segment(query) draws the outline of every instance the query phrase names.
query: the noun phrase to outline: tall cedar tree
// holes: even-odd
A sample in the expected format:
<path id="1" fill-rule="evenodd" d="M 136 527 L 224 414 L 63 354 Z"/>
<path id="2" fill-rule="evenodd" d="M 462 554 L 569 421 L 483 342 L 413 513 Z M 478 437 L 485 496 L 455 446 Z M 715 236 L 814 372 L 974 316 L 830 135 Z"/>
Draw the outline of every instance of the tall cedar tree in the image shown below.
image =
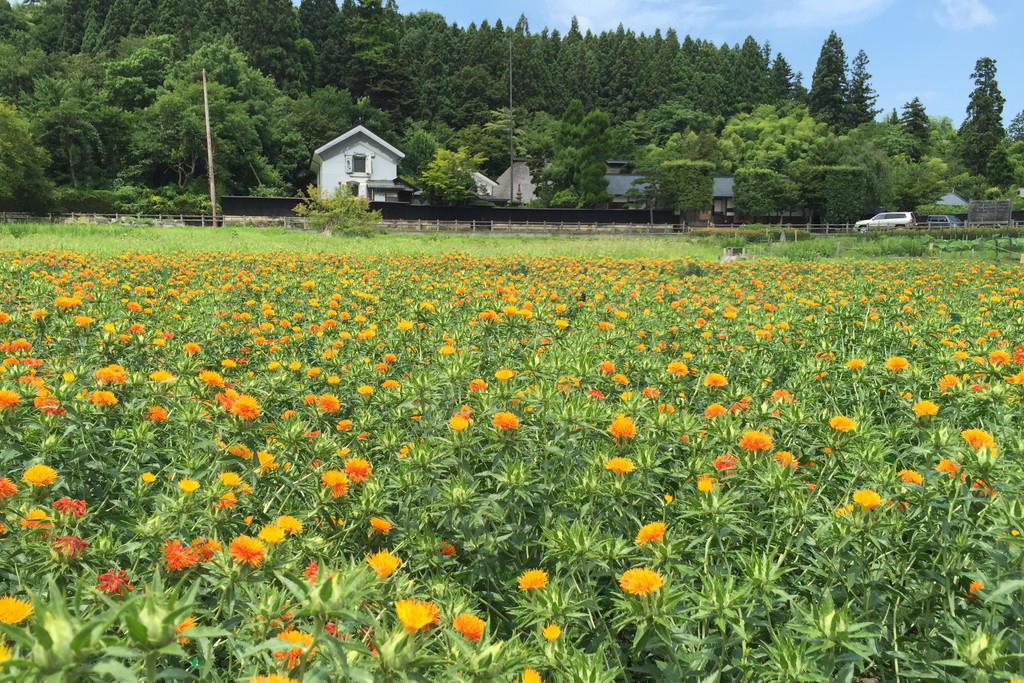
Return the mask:
<path id="1" fill-rule="evenodd" d="M 368 96 L 372 105 L 389 113 L 393 118 L 398 119 L 404 106 L 412 101 L 404 74 L 406 73 L 400 61 L 399 44 L 400 34 L 399 30 L 400 18 L 393 0 L 359 0 L 348 27 L 348 37 L 351 47 L 351 59 L 349 63 L 352 89 L 358 94 Z"/>
<path id="2" fill-rule="evenodd" d="M 584 143 L 582 125 L 584 114 L 582 103 L 578 100 L 573 100 L 566 109 L 559 124 L 554 157 L 548 167 L 543 169 L 537 191 L 538 196 L 547 202 L 555 195 L 572 189 L 578 169 L 580 149 Z"/>
<path id="3" fill-rule="evenodd" d="M 840 127 L 847 121 L 847 61 L 842 41 L 833 30 L 822 46 L 812 80 L 812 84 L 808 99 L 808 107 L 813 117 L 832 126 Z"/>
<path id="4" fill-rule="evenodd" d="M 850 128 L 854 128 L 860 125 L 874 120 L 880 111 L 876 109 L 877 95 L 870 83 L 871 76 L 867 70 L 869 60 L 864 50 L 859 50 L 853 61 L 849 81 L 847 104 L 847 114 L 846 125 Z"/>
<path id="5" fill-rule="evenodd" d="M 329 84 L 331 73 L 339 56 L 335 33 L 339 17 L 339 11 L 335 0 L 301 0 L 299 7 L 299 36 L 309 41 L 313 51 L 314 58 L 309 68 L 313 72 L 306 75 L 314 87 L 323 87 Z"/>
<path id="6" fill-rule="evenodd" d="M 915 161 L 920 159 L 929 144 L 930 130 L 930 122 L 924 106 L 918 97 L 903 105 L 902 114 L 899 120 L 902 129 L 916 141 L 912 155 Z"/>
<path id="7" fill-rule="evenodd" d="M 969 172 L 979 175 L 986 175 L 989 158 L 1005 136 L 1002 120 L 1003 107 L 1005 102 L 996 80 L 996 61 L 986 57 L 978 60 L 972 75 L 976 88 L 972 91 L 966 111 L 967 115 L 959 131 L 958 145 L 961 160 Z"/>
<path id="8" fill-rule="evenodd" d="M 1024 111 L 1020 111 L 1011 121 L 1011 122 L 1007 128 L 1007 137 L 1009 141 L 1014 142 L 1024 141 Z"/>
<path id="9" fill-rule="evenodd" d="M 611 123 L 608 115 L 600 110 L 594 110 L 585 116 L 580 125 L 580 130 L 582 137 L 582 146 L 578 151 L 577 166 L 574 178 L 574 184 L 581 206 L 589 207 L 608 202 L 612 197 L 607 191 L 608 181 L 606 177 L 607 161 L 611 151 L 612 141 L 610 130 Z"/>
<path id="10" fill-rule="evenodd" d="M 231 4 L 233 15 L 233 34 L 236 43 L 246 56 L 249 65 L 272 77 L 281 89 L 295 94 L 302 89 L 305 79 L 304 68 L 296 43 L 299 37 L 299 27 L 295 9 L 289 0 L 233 0 Z"/>

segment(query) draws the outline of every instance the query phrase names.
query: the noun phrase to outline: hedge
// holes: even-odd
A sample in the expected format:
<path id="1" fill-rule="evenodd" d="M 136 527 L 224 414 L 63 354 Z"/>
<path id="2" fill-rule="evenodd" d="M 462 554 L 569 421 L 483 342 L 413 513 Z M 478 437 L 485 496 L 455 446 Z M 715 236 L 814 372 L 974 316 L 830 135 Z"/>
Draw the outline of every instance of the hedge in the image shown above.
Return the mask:
<path id="1" fill-rule="evenodd" d="M 713 186 L 715 170 L 714 164 L 708 162 L 688 161 L 672 161 L 662 164 L 659 170 L 662 180 L 662 189 L 667 203 L 678 210 L 711 210 L 713 202 Z"/>

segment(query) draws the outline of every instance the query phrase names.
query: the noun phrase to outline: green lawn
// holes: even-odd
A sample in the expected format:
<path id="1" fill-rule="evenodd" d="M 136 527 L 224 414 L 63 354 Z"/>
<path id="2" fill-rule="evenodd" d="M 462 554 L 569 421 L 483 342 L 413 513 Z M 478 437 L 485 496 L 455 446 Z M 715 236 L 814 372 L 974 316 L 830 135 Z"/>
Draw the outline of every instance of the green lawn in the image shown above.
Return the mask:
<path id="1" fill-rule="evenodd" d="M 86 252 L 116 252 L 130 249 L 142 252 L 183 251 L 312 251 L 349 252 L 370 254 L 391 253 L 435 254 L 463 252 L 476 256 L 509 255 L 548 256 L 561 255 L 570 256 L 630 258 L 648 256 L 709 259 L 721 256 L 721 247 L 710 240 L 686 240 L 675 237 L 632 237 L 604 236 L 584 237 L 496 236 L 476 234 L 443 235 L 382 235 L 371 238 L 349 238 L 273 228 L 171 228 L 79 225 L 21 224 L 0 224 L 0 249 L 68 249 Z"/>

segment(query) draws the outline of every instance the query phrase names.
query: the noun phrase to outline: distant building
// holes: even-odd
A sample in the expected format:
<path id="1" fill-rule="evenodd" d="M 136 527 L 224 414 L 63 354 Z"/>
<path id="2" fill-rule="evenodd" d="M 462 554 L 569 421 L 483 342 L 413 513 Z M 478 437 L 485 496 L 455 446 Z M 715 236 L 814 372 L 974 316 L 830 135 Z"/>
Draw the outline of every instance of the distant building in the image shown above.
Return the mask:
<path id="1" fill-rule="evenodd" d="M 378 202 L 409 202 L 416 188 L 398 178 L 397 167 L 404 153 L 362 125 L 358 125 L 314 151 L 310 168 L 317 173 L 317 185 L 322 192 L 332 193 L 341 185 L 349 186 L 354 194 Z"/>
<path id="2" fill-rule="evenodd" d="M 499 183 L 491 179 L 479 172 L 474 172 L 473 176 L 476 187 L 476 192 L 479 198 L 495 198 L 499 196 L 496 194 Z"/>
<path id="3" fill-rule="evenodd" d="M 510 202 L 526 204 L 536 199 L 536 185 L 534 181 L 528 164 L 531 160 L 523 158 L 515 158 L 510 166 L 498 177 L 493 197 Z"/>
<path id="4" fill-rule="evenodd" d="M 966 206 L 969 202 L 954 193 L 946 193 L 941 199 L 936 202 L 937 205 L 946 206 Z"/>

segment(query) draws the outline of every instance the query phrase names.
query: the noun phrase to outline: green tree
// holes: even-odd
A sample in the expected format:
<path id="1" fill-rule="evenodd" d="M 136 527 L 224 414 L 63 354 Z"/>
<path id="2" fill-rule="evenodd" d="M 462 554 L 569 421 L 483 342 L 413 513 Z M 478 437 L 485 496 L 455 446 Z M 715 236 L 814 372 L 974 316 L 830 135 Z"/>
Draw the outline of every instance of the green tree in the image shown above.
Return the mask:
<path id="1" fill-rule="evenodd" d="M 718 142 L 718 151 L 721 157 L 721 171 L 728 173 L 742 167 L 768 168 L 784 174 L 792 163 L 805 159 L 819 146 L 830 138 L 827 125 L 816 120 L 804 105 L 789 105 L 778 107 L 771 105 L 762 105 L 751 112 L 736 115 L 726 123 Z"/>
<path id="2" fill-rule="evenodd" d="M 607 191 L 608 181 L 606 177 L 607 161 L 611 148 L 610 119 L 607 114 L 599 110 L 593 110 L 586 115 L 580 125 L 582 144 L 577 155 L 577 164 L 573 179 L 573 187 L 579 199 L 579 205 L 585 207 L 593 206 L 610 201 L 613 197 Z"/>
<path id="3" fill-rule="evenodd" d="M 579 166 L 579 151 L 584 143 L 582 125 L 584 114 L 582 103 L 578 100 L 573 100 L 566 109 L 559 124 L 554 155 L 549 166 L 541 170 L 536 192 L 538 197 L 544 202 L 550 204 L 556 194 L 571 190 L 575 195 L 574 182 Z"/>
<path id="4" fill-rule="evenodd" d="M 296 94 L 305 89 L 306 75 L 304 69 L 304 61 L 299 43 L 299 29 L 297 13 L 290 0 L 232 0 L 230 6 L 233 20 L 231 31 L 233 39 L 252 67 L 271 77 L 282 90 Z"/>
<path id="5" fill-rule="evenodd" d="M 1015 176 L 1014 169 L 1009 152 L 1008 146 L 1004 143 L 996 146 L 991 152 L 987 163 L 985 176 L 993 186 L 1003 189 L 1008 188 L 1013 181 Z"/>
<path id="6" fill-rule="evenodd" d="M 847 78 L 847 61 L 842 41 L 833 30 L 822 46 L 813 76 L 811 88 L 808 98 L 809 111 L 816 120 L 825 122 L 831 126 L 842 126 L 847 120 L 848 111 L 847 104 L 848 87 Z"/>
<path id="7" fill-rule="evenodd" d="M 1024 141 L 1024 111 L 1020 111 L 1011 121 L 1011 122 L 1007 128 L 1007 137 L 1010 142 L 1019 142 Z"/>
<path id="8" fill-rule="evenodd" d="M 418 181 L 421 174 L 429 162 L 434 158 L 439 146 L 436 137 L 422 128 L 416 128 L 405 140 L 402 148 L 405 154 L 399 165 L 399 175 L 410 178 L 414 184 Z"/>
<path id="9" fill-rule="evenodd" d="M 438 149 L 434 157 L 426 166 L 421 175 L 420 181 L 429 202 L 433 204 L 450 205 L 462 205 L 470 202 L 476 197 L 476 183 L 473 175 L 484 161 L 482 155 L 473 155 L 465 146 L 455 151 Z"/>
<path id="10" fill-rule="evenodd" d="M 852 63 L 847 96 L 845 125 L 851 129 L 874 120 L 880 111 L 876 109 L 877 95 L 870 84 L 871 75 L 866 71 L 869 60 L 864 50 L 859 50 Z"/>
<path id="11" fill-rule="evenodd" d="M 170 63 L 172 52 L 170 36 L 162 35 L 147 39 L 146 44 L 121 59 L 107 62 L 104 83 L 108 99 L 111 104 L 129 111 L 146 107 L 154 102 L 163 85 Z"/>
<path id="12" fill-rule="evenodd" d="M 347 236 L 370 236 L 376 233 L 381 217 L 381 211 L 373 211 L 367 198 L 354 195 L 346 185 L 341 185 L 332 192 L 323 192 L 314 185 L 309 185 L 305 191 L 299 190 L 298 195 L 301 201 L 295 208 L 295 214 L 308 218 L 311 227 L 320 232 L 329 235 L 340 233 Z"/>
<path id="13" fill-rule="evenodd" d="M 0 99 L 0 201 L 10 202 L 16 208 L 28 210 L 38 210 L 46 208 L 52 197 L 52 187 L 44 175 L 44 170 L 48 164 L 47 153 L 34 142 L 28 120 L 13 106 Z"/>
<path id="14" fill-rule="evenodd" d="M 406 72 L 400 60 L 399 42 L 400 36 L 398 25 L 400 20 L 392 0 L 358 0 L 348 28 L 348 40 L 351 46 L 351 59 L 349 63 L 349 77 L 352 90 L 358 96 L 367 96 L 373 106 L 383 110 L 397 119 L 402 108 L 412 101 L 409 84 L 404 77 Z"/>
<path id="15" fill-rule="evenodd" d="M 793 71 L 787 60 L 780 54 L 776 54 L 769 75 L 768 91 L 770 104 L 780 104 L 797 98 L 799 82 L 799 77 Z"/>
<path id="16" fill-rule="evenodd" d="M 938 201 L 948 191 L 945 179 L 949 167 L 940 159 L 927 157 L 917 162 L 907 157 L 898 157 L 892 163 L 889 198 L 884 202 L 895 210 L 914 210 L 917 206 Z"/>
<path id="17" fill-rule="evenodd" d="M 734 180 L 735 208 L 738 213 L 759 217 L 774 215 L 789 207 L 793 203 L 790 183 L 786 177 L 779 173 L 770 169 L 746 168 L 736 170 Z"/>
<path id="18" fill-rule="evenodd" d="M 930 122 L 924 107 L 919 98 L 915 97 L 914 99 L 904 104 L 902 110 L 902 114 L 900 118 L 900 124 L 903 130 L 914 139 L 915 143 L 911 157 L 918 161 L 928 148 L 931 133 L 929 128 Z"/>
<path id="19" fill-rule="evenodd" d="M 972 76 L 976 87 L 972 92 L 966 111 L 967 115 L 960 128 L 958 137 L 959 157 L 968 172 L 979 175 L 985 175 L 989 158 L 1005 136 L 1002 120 L 1002 115 L 1005 99 L 1001 94 L 996 78 L 996 61 L 988 57 L 977 60 Z"/>
<path id="20" fill-rule="evenodd" d="M 703 211 L 712 209 L 713 195 L 714 165 L 708 162 L 692 161 L 669 161 L 659 166 L 654 173 L 654 179 L 660 188 L 661 203 L 683 211 Z"/>

